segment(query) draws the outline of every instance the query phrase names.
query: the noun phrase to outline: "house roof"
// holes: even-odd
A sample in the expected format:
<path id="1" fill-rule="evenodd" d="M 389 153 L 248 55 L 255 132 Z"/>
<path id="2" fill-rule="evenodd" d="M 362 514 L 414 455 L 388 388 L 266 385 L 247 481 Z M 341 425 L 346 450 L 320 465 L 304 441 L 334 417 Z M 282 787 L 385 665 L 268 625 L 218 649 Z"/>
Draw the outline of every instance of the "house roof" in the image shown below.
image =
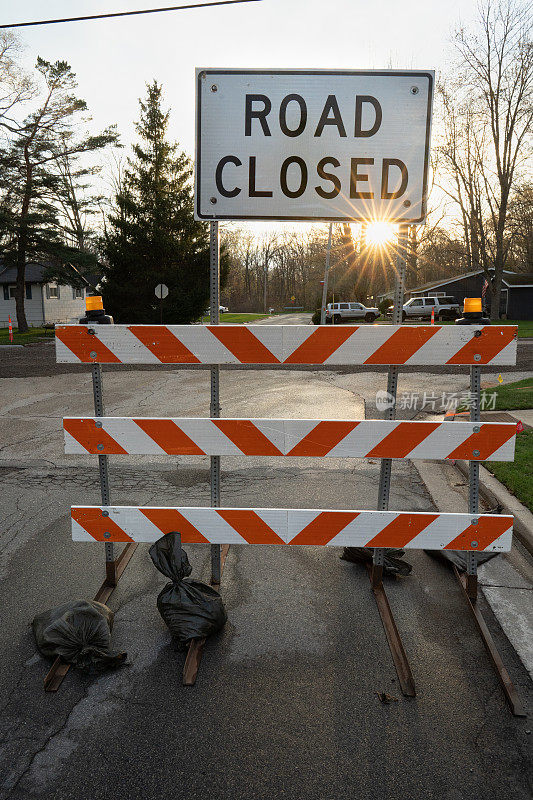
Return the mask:
<path id="1" fill-rule="evenodd" d="M 44 276 L 47 265 L 36 262 L 26 262 L 25 283 L 37 283 L 41 284 L 46 283 Z M 17 273 L 16 267 L 7 267 L 2 270 L 0 265 L 0 284 L 12 284 L 16 283 Z M 71 267 L 77 278 L 82 280 L 87 286 L 90 283 L 83 277 L 73 265 L 67 264 L 66 267 Z"/>
<path id="2" fill-rule="evenodd" d="M 483 274 L 483 269 L 469 272 L 434 281 L 407 289 L 407 293 L 424 291 L 446 285 L 453 282 L 477 275 Z M 505 270 L 503 272 L 503 283 L 508 286 L 533 286 L 533 273 L 517 273 Z"/>

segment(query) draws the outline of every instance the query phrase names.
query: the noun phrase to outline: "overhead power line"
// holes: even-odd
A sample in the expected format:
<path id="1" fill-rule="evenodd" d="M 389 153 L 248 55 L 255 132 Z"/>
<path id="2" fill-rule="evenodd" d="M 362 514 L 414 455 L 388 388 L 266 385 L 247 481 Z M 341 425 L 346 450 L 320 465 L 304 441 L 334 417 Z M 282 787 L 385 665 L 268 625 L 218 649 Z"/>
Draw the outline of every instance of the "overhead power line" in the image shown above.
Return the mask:
<path id="1" fill-rule="evenodd" d="M 260 2 L 263 0 L 211 0 L 211 2 L 199 3 L 194 3 L 185 5 L 148 9 L 120 12 L 56 19 L 45 20 L 5 24 L 0 25 L 0 29 L 24 27 L 42 25 L 91 20 L 146 14 L 201 8 L 211 6 L 228 5 L 237 3 Z"/>

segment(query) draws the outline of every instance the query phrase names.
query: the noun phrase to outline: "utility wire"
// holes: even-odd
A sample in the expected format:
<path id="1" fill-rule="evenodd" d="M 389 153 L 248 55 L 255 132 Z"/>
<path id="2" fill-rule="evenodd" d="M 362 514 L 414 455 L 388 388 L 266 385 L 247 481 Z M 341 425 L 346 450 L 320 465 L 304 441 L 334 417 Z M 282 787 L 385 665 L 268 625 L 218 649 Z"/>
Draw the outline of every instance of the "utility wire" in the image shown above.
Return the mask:
<path id="1" fill-rule="evenodd" d="M 194 3 L 186 5 L 139 10 L 83 16 L 57 19 L 55 19 L 7 24 L 0 25 L 0 29 L 26 27 L 30 26 L 45 25 L 69 22 L 81 21 L 146 14 L 200 8 L 211 6 L 227 5 L 236 3 L 261 2 L 261 0 L 211 0 L 211 2 L 199 3 Z"/>

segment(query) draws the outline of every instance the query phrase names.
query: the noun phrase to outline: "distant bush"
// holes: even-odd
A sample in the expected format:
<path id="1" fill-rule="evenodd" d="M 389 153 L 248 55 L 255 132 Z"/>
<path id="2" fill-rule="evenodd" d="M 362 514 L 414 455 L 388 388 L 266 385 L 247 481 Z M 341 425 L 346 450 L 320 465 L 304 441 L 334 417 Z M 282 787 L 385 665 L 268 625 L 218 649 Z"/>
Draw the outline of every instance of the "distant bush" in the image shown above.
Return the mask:
<path id="1" fill-rule="evenodd" d="M 312 316 L 312 323 L 315 325 L 319 325 L 321 320 L 321 309 L 317 308 L 314 312 Z"/>
<path id="2" fill-rule="evenodd" d="M 381 314 L 385 315 L 388 309 L 392 304 L 393 306 L 393 302 L 391 299 L 387 299 L 385 298 L 377 304 L 378 309 L 379 309 Z"/>

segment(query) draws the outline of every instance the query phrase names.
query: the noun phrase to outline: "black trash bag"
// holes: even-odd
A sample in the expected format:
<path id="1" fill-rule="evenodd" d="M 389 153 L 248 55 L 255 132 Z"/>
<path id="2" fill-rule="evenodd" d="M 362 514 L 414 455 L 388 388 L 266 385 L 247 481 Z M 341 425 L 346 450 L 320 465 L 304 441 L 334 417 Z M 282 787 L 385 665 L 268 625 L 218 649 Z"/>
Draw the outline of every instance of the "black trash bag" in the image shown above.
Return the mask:
<path id="1" fill-rule="evenodd" d="M 386 549 L 384 556 L 383 574 L 389 576 L 400 576 L 404 577 L 410 574 L 412 570 L 412 565 L 403 559 L 404 554 L 404 550 L 398 549 Z M 355 563 L 371 564 L 373 559 L 373 554 L 371 549 L 354 547 L 345 547 L 340 557 L 341 559 Z"/>
<path id="2" fill-rule="evenodd" d="M 161 591 L 157 599 L 158 610 L 180 649 L 185 649 L 190 640 L 209 636 L 221 629 L 227 620 L 227 614 L 220 594 L 210 586 L 196 580 L 187 578 L 192 570 L 186 553 L 181 547 L 180 533 L 172 532 L 162 537 L 150 547 L 149 553 L 155 568 L 172 580 Z"/>
<path id="3" fill-rule="evenodd" d="M 64 661 L 85 672 L 99 671 L 120 666 L 126 660 L 127 654 L 111 651 L 111 631 L 113 624 L 114 614 L 107 606 L 95 601 L 78 600 L 64 604 L 56 608 L 38 614 L 33 620 L 32 627 L 37 646 L 42 655 L 48 658 L 60 657 Z"/>

